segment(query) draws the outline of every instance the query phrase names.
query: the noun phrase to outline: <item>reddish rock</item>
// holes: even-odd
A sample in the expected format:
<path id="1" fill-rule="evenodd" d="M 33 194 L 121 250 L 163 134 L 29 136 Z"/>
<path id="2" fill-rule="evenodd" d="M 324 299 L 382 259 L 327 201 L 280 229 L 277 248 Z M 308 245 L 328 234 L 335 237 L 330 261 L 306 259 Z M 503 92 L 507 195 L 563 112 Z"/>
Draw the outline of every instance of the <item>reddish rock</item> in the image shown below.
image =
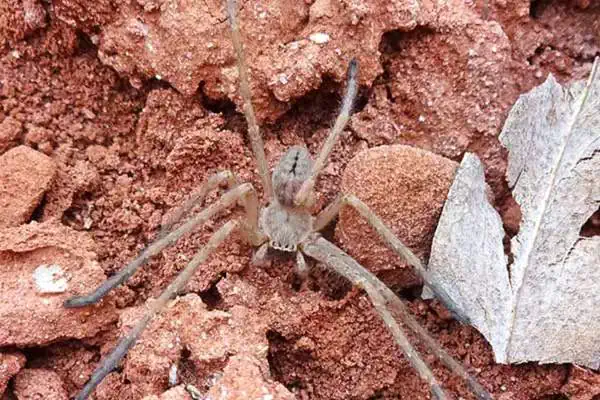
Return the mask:
<path id="1" fill-rule="evenodd" d="M 94 344 L 91 340 L 85 344 L 80 342 L 74 341 L 67 343 L 57 343 L 38 350 L 33 358 L 29 360 L 28 367 L 38 369 L 47 369 L 52 370 L 58 374 L 62 380 L 70 398 L 75 397 L 79 390 L 86 382 L 93 371 L 97 361 L 98 353 L 89 345 Z"/>
<path id="2" fill-rule="evenodd" d="M 548 71 L 553 73 L 559 80 L 570 79 L 576 75 L 579 80 L 587 77 L 589 69 L 589 63 L 600 50 L 600 24 L 598 18 L 600 11 L 598 7 L 588 7 L 594 1 L 582 0 L 570 2 L 551 2 L 546 4 L 532 3 L 523 0 L 513 1 L 510 6 L 506 8 L 506 3 L 490 3 L 491 13 L 497 13 L 499 18 L 491 17 L 490 19 L 499 21 L 511 39 L 514 53 L 513 58 L 527 58 L 527 63 L 522 66 L 536 72 Z M 545 73 L 538 74 L 540 82 L 545 80 Z"/>
<path id="3" fill-rule="evenodd" d="M 521 92 L 523 81 L 531 86 L 535 81 L 534 70 L 523 65 L 516 65 L 511 58 L 511 44 L 508 37 L 496 21 L 482 21 L 467 13 L 449 22 L 453 25 L 450 30 L 426 27 L 409 32 L 395 32 L 386 37 L 384 58 L 387 72 L 391 78 L 390 83 L 375 86 L 368 105 L 352 118 L 351 126 L 358 135 L 372 145 L 389 144 L 405 144 L 415 146 L 458 161 L 466 151 L 475 152 L 485 164 L 488 180 L 496 196 L 503 196 L 506 190 L 504 178 L 506 167 L 505 155 L 497 137 L 510 107 Z M 515 70 L 519 71 L 520 79 L 514 79 Z"/>
<path id="4" fill-rule="evenodd" d="M 144 397 L 143 400 L 192 400 L 192 397 L 183 385 L 182 385 L 171 388 L 159 396 L 157 395 L 152 395 Z"/>
<path id="5" fill-rule="evenodd" d="M 169 387 L 169 375 L 171 368 L 177 367 L 181 358 L 181 353 L 185 346 L 180 337 L 182 318 L 177 305 L 173 308 L 169 308 L 166 313 L 156 318 L 146 330 L 133 348 L 129 352 L 123 368 L 123 372 L 127 379 L 135 389 L 135 391 L 144 394 L 160 394 Z M 126 309 L 120 316 L 120 328 L 121 336 L 127 334 L 144 312 L 145 306 Z M 192 323 L 190 320 L 185 322 Z"/>
<path id="6" fill-rule="evenodd" d="M 26 146 L 18 146 L 0 156 L 0 228 L 19 225 L 28 221 L 51 184 L 56 172 L 56 166 L 50 158 Z"/>
<path id="7" fill-rule="evenodd" d="M 14 391 L 15 395 L 18 400 L 68 400 L 68 396 L 62 381 L 57 373 L 53 371 L 44 369 L 24 369 L 15 377 Z"/>
<path id="8" fill-rule="evenodd" d="M 61 305 L 67 298 L 75 294 L 85 293 L 97 287 L 106 277 L 95 259 L 94 244 L 87 234 L 74 231 L 66 226 L 49 223 L 33 223 L 15 228 L 0 229 L 0 291 L 2 299 L 0 303 L 0 346 L 40 346 L 62 339 L 91 337 L 114 321 L 116 316 L 112 302 L 106 300 L 97 305 L 79 309 L 66 309 Z M 44 270 L 51 271 L 50 279 L 39 272 Z"/>
<path id="9" fill-rule="evenodd" d="M 354 194 L 371 208 L 391 229 L 421 260 L 425 260 L 428 255 L 436 225 L 457 167 L 455 162 L 421 149 L 401 145 L 377 147 L 360 153 L 348 164 L 342 179 L 342 193 Z M 336 230 L 336 237 L 347 251 L 361 263 L 382 278 L 389 284 L 404 286 L 410 286 L 420 282 L 411 268 L 401 261 L 400 257 L 390 250 L 362 217 L 350 207 L 344 207 L 340 214 L 339 223 Z"/>
<path id="10" fill-rule="evenodd" d="M 260 361 L 263 365 L 267 365 L 268 342 L 266 336 L 268 327 L 255 311 L 242 306 L 233 306 L 228 313 L 216 311 L 205 313 L 206 317 L 195 316 L 193 320 L 205 322 L 193 324 L 182 332 L 182 339 L 186 344 L 191 353 L 190 358 L 194 363 L 198 371 L 204 371 L 206 375 L 215 372 L 210 370 L 214 364 L 224 364 L 231 355 L 249 355 Z M 199 336 L 203 340 L 196 340 Z"/>
<path id="11" fill-rule="evenodd" d="M 248 356 L 232 356 L 222 374 L 208 392 L 208 398 L 214 399 L 243 400 L 251 399 L 290 400 L 297 398 L 281 384 L 273 381 L 270 377 L 268 368 L 260 361 Z"/>
<path id="12" fill-rule="evenodd" d="M 597 399 L 600 395 L 600 373 L 589 370 L 576 366 L 571 366 L 571 372 L 565 385 L 563 386 L 562 391 L 571 400 L 592 400 Z"/>
<path id="13" fill-rule="evenodd" d="M 0 353 L 0 395 L 1 397 L 7 387 L 9 380 L 14 376 L 24 367 L 26 360 L 25 356 L 18 352 L 7 352 L 5 353 Z"/>
<path id="14" fill-rule="evenodd" d="M 137 127 L 136 141 L 142 151 L 141 159 L 154 168 L 164 168 L 169 174 L 178 175 L 178 179 L 189 180 L 194 177 L 204 179 L 209 175 L 205 172 L 227 169 L 241 172 L 240 180 L 248 181 L 255 166 L 251 151 L 245 144 L 243 135 L 224 129 L 225 121 L 222 115 L 209 112 L 198 102 L 191 102 L 172 89 L 153 90 L 148 96 Z M 231 149 L 237 150 L 233 155 Z"/>
<path id="15" fill-rule="evenodd" d="M 471 20 L 447 33 L 424 30 L 418 30 L 390 38 L 391 46 L 399 50 L 389 54 L 389 72 L 395 78 L 389 88 L 394 110 L 395 123 L 400 127 L 399 137 L 403 143 L 415 145 L 453 159 L 460 157 L 470 146 L 472 151 L 485 140 L 496 137 L 501 129 L 506 113 L 519 92 L 514 80 L 500 78 L 511 75 L 510 42 L 498 23 Z M 487 146 L 480 151 L 491 151 L 486 141 Z M 379 114 L 378 118 L 385 118 L 385 114 Z"/>
<path id="16" fill-rule="evenodd" d="M 352 57 L 357 57 L 361 65 L 361 83 L 368 85 L 381 73 L 379 46 L 383 33 L 396 29 L 407 31 L 421 24 L 443 25 L 450 17 L 443 18 L 438 14 L 449 14 L 448 10 L 452 10 L 454 18 L 463 14 L 472 14 L 459 1 L 446 8 L 435 4 L 396 0 L 389 2 L 351 3 L 323 0 L 312 3 L 282 0 L 240 8 L 239 18 L 241 22 L 254 95 L 254 103 L 260 120 L 274 120 L 291 107 L 289 102 L 319 87 L 326 76 L 338 82 L 344 80 L 347 64 Z M 234 67 L 231 41 L 224 2 L 199 3 L 192 1 L 171 2 L 160 6 L 155 2 L 143 2 L 143 8 L 137 4 L 121 3 L 120 7 L 105 3 L 87 12 L 76 12 L 83 9 L 82 1 L 62 1 L 57 8 L 58 15 L 66 20 L 72 21 L 81 29 L 92 32 L 99 25 L 103 31 L 97 36 L 100 58 L 130 80 L 134 86 L 140 86 L 144 79 L 153 78 L 167 81 L 185 95 L 192 96 L 201 87 L 208 96 L 214 99 L 229 98 L 240 104 L 236 88 L 237 74 Z"/>
<path id="17" fill-rule="evenodd" d="M 93 394 L 97 400 L 112 400 L 116 399 L 123 400 L 137 400 L 142 399 L 147 393 L 141 392 L 135 384 L 126 384 L 123 382 L 122 375 L 115 372 L 113 372 L 106 377 L 98 386 Z"/>
<path id="18" fill-rule="evenodd" d="M 0 49 L 8 44 L 13 44 L 17 41 L 23 39 L 38 29 L 46 25 L 46 12 L 40 1 L 36 0 L 5 0 L 0 3 Z"/>
<path id="19" fill-rule="evenodd" d="M 95 165 L 90 162 L 79 161 L 72 166 L 61 163 L 58 168 L 56 178 L 45 198 L 45 203 L 42 217 L 42 221 L 46 221 L 52 219 L 61 219 L 64 214 L 72 205 L 75 197 L 84 193 L 92 191 L 99 183 L 100 178 Z M 76 216 L 80 227 L 87 230 L 91 228 L 93 221 L 90 216 L 90 210 L 88 209 Z"/>
<path id="20" fill-rule="evenodd" d="M 122 371 L 129 384 L 122 386 L 131 386 L 127 391 L 131 393 L 153 394 L 157 395 L 164 392 L 169 386 L 169 376 L 175 368 L 174 376 L 179 383 L 180 377 L 179 365 L 182 359 L 182 352 L 185 348 L 189 353 L 187 360 L 193 362 L 195 379 L 204 382 L 209 380 L 212 375 L 220 373 L 230 357 L 237 354 L 244 354 L 259 360 L 266 369 L 268 365 L 267 361 L 268 343 L 266 337 L 267 326 L 257 315 L 246 307 L 235 306 L 228 312 L 207 310 L 206 306 L 196 294 L 188 294 L 172 302 L 166 311 L 151 323 L 134 347 L 129 352 Z M 140 317 L 145 307 L 129 308 L 121 314 L 121 335 L 126 334 Z"/>
<path id="21" fill-rule="evenodd" d="M 7 117 L 2 121 L 0 123 L 0 155 L 10 148 L 16 144 L 18 139 L 21 134 L 23 128 L 21 123 L 17 120 L 11 117 Z"/>
<path id="22" fill-rule="evenodd" d="M 219 282 L 218 287 L 225 305 L 243 304 L 259 310 L 260 319 L 270 326 L 267 336 L 269 343 L 269 366 L 274 379 L 288 387 L 297 387 L 299 378 L 302 383 L 295 393 L 299 399 L 310 398 L 341 400 L 350 398 L 365 399 L 371 398 L 397 381 L 403 382 L 414 374 L 368 299 L 360 290 L 353 290 L 339 300 L 328 298 L 327 293 L 336 293 L 335 276 L 329 281 L 330 287 L 321 287 L 320 292 L 306 289 L 296 292 L 291 289 L 291 282 L 285 278 L 286 272 L 291 270 L 293 263 L 275 262 L 270 269 L 248 268 L 242 278 L 231 275 Z M 428 390 L 422 382 L 413 382 L 396 392 L 402 398 L 427 396 Z"/>

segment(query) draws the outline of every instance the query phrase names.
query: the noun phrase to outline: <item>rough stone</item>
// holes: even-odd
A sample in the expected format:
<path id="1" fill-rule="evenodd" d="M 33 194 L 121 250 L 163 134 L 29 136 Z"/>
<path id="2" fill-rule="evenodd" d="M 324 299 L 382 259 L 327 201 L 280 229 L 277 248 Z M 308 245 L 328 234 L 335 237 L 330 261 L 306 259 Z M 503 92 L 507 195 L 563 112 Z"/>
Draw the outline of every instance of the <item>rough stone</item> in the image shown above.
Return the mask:
<path id="1" fill-rule="evenodd" d="M 189 351 L 186 360 L 193 362 L 195 378 L 203 382 L 208 381 L 216 374 L 220 374 L 232 355 L 246 355 L 260 361 L 263 369 L 268 367 L 267 359 L 268 345 L 266 337 L 267 326 L 254 312 L 244 306 L 233 306 L 229 313 L 216 310 L 210 311 L 196 294 L 188 294 L 172 302 L 164 313 L 151 322 L 136 344 L 129 352 L 122 372 L 127 378 L 129 389 L 119 389 L 149 395 L 159 395 L 169 387 L 169 376 L 173 365 L 177 366 L 181 364 L 183 348 Z M 138 307 L 125 310 L 121 315 L 121 335 L 126 334 L 141 316 L 146 307 Z M 180 380 L 178 370 L 174 379 Z"/>
<path id="2" fill-rule="evenodd" d="M 36 351 L 35 356 L 28 361 L 28 368 L 53 370 L 59 375 L 70 398 L 74 398 L 78 392 L 80 387 L 84 385 L 94 369 L 98 355 L 93 346 L 96 344 L 95 339 L 83 339 L 87 342 L 77 341 L 60 342 L 41 348 Z"/>
<path id="3" fill-rule="evenodd" d="M 369 84 L 383 71 L 379 59 L 379 44 L 383 33 L 396 29 L 407 31 L 420 24 L 437 24 L 445 19 L 436 15 L 447 10 L 434 4 L 423 5 L 415 0 L 396 0 L 389 2 L 317 2 L 313 3 L 279 0 L 251 7 L 241 7 L 239 12 L 254 96 L 254 103 L 259 120 L 274 120 L 291 107 L 289 102 L 319 87 L 327 76 L 339 82 L 344 80 L 348 61 L 353 57 L 357 57 L 361 65 L 360 83 Z M 84 31 L 92 32 L 95 26 L 102 26 L 101 34 L 97 35 L 100 59 L 123 75 L 128 76 L 134 86 L 140 86 L 143 80 L 151 78 L 167 81 L 182 93 L 191 96 L 201 87 L 208 96 L 214 99 L 232 98 L 239 106 L 242 102 L 236 92 L 237 73 L 234 66 L 231 39 L 223 2 L 200 3 L 188 0 L 167 2 L 160 6 L 148 1 L 145 7 L 127 3 L 116 6 L 107 3 L 88 13 L 76 12 L 82 8 L 78 1 L 60 3 L 56 11 L 60 17 L 71 22 Z M 449 9 L 459 8 L 462 13 L 472 14 L 461 3 L 455 2 Z M 315 34 L 330 39 L 313 41 Z"/>
<path id="4" fill-rule="evenodd" d="M 156 395 L 145 396 L 142 400 L 192 400 L 192 397 L 182 384 L 172 388 L 166 391 L 162 394 L 160 396 Z"/>
<path id="5" fill-rule="evenodd" d="M 342 192 L 355 195 L 369 206 L 414 253 L 423 260 L 427 258 L 435 228 L 458 164 L 450 160 L 427 151 L 404 145 L 376 147 L 360 153 L 348 164 L 342 179 Z M 376 233 L 360 215 L 350 207 L 343 207 L 336 231 L 336 237 L 347 251 L 361 263 L 379 276 L 388 284 L 404 287 L 415 285 L 420 281 L 411 268 L 406 265 L 393 251 L 388 248 Z"/>
<path id="6" fill-rule="evenodd" d="M 0 155 L 12 147 L 17 141 L 22 131 L 22 124 L 17 120 L 11 117 L 6 117 L 0 124 Z"/>
<path id="7" fill-rule="evenodd" d="M 56 172 L 56 166 L 50 158 L 26 146 L 18 146 L 0 156 L 0 228 L 19 225 L 28 221 L 51 184 Z"/>
<path id="8" fill-rule="evenodd" d="M 4 393 L 7 387 L 9 380 L 19 372 L 25 365 L 26 360 L 25 356 L 21 353 L 17 352 L 2 352 L 0 355 L 0 397 Z"/>
<path id="9" fill-rule="evenodd" d="M 30 35 L 38 29 L 46 26 L 46 11 L 42 4 L 39 0 L 5 0 L 0 3 L 0 48 L 6 45 L 14 44 L 16 41 L 21 40 Z"/>
<path id="10" fill-rule="evenodd" d="M 50 400 L 68 400 L 68 396 L 61 379 L 57 373 L 53 371 L 44 369 L 24 369 L 15 377 L 14 391 L 15 395 L 18 400 L 35 400 L 39 399 Z"/>
<path id="11" fill-rule="evenodd" d="M 111 300 L 103 301 L 98 305 L 77 309 L 64 309 L 62 303 L 70 296 L 90 291 L 105 280 L 105 275 L 95 259 L 94 244 L 86 233 L 77 232 L 65 226 L 54 223 L 33 223 L 14 228 L 0 229 L 0 346 L 40 346 L 62 339 L 75 338 L 79 339 L 92 336 L 115 320 L 116 314 Z M 60 293 L 44 293 L 38 289 L 33 272 L 43 264 L 60 266 L 67 280 L 67 289 Z"/>
<path id="12" fill-rule="evenodd" d="M 571 366 L 571 372 L 565 385 L 563 386 L 561 391 L 571 400 L 592 400 L 597 399 L 600 395 L 600 373 L 589 370 L 576 366 Z"/>
<path id="13" fill-rule="evenodd" d="M 257 360 L 252 357 L 246 356 L 233 356 L 230 359 L 223 372 L 223 374 L 211 388 L 208 394 L 208 398 L 217 399 L 226 398 L 231 400 L 261 399 L 266 400 L 292 400 L 297 398 L 281 384 L 273 381 L 269 377 L 269 373 L 263 362 Z"/>

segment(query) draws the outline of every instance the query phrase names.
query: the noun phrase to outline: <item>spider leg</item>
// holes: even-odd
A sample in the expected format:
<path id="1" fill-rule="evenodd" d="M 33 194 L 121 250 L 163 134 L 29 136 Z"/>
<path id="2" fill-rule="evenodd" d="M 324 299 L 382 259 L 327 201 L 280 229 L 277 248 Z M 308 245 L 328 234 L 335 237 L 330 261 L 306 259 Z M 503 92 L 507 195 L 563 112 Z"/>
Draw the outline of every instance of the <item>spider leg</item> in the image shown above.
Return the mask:
<path id="1" fill-rule="evenodd" d="M 134 344 L 153 317 L 162 311 L 167 302 L 177 294 L 186 284 L 193 275 L 197 268 L 206 261 L 208 257 L 239 225 L 239 221 L 229 221 L 213 234 L 203 248 L 198 252 L 194 256 L 190 262 L 180 273 L 176 278 L 162 293 L 156 300 L 148 303 L 146 311 L 143 316 L 136 324 L 127 335 L 122 338 L 113 350 L 100 364 L 93 373 L 91 377 L 84 387 L 75 398 L 77 400 L 85 400 L 102 380 L 107 375 L 117 367 L 120 361 Z"/>
<path id="2" fill-rule="evenodd" d="M 247 238 L 257 242 L 261 240 L 262 235 L 258 230 L 258 202 L 256 193 L 251 184 L 245 183 L 231 189 L 221 196 L 219 200 L 212 204 L 170 233 L 148 245 L 140 255 L 119 272 L 105 281 L 95 290 L 87 295 L 75 296 L 65 301 L 64 306 L 68 308 L 81 307 L 97 303 L 109 292 L 132 276 L 138 268 L 145 264 L 151 257 L 161 252 L 164 248 L 173 244 L 183 236 L 197 227 L 202 225 L 220 211 L 234 204 L 241 199 L 246 207 L 246 217 L 242 227 Z"/>
<path id="3" fill-rule="evenodd" d="M 415 269 L 429 287 L 433 288 L 434 292 L 447 307 L 453 309 L 453 303 L 448 295 L 433 283 L 427 271 L 417 256 L 398 239 L 395 235 L 369 207 L 354 195 L 343 195 L 338 197 L 316 217 L 314 225 L 315 232 L 321 230 L 333 220 L 343 205 L 349 205 L 356 209 L 374 228 L 387 244 Z M 430 350 L 443 362 L 446 367 L 466 381 L 473 392 L 480 400 L 492 400 L 491 395 L 466 371 L 464 367 L 442 348 L 414 318 L 400 299 L 385 285 L 374 276 L 372 283 L 376 285 L 393 309 L 401 315 L 403 322 L 413 330 Z M 457 312 L 452 313 L 459 316 Z"/>
<path id="4" fill-rule="evenodd" d="M 267 265 L 272 257 L 268 252 L 270 245 L 268 242 L 265 242 L 255 251 L 251 261 L 251 265 L 258 267 L 263 267 Z"/>
<path id="5" fill-rule="evenodd" d="M 252 149 L 258 165 L 259 172 L 262 182 L 265 195 L 271 201 L 273 194 L 269 169 L 264 150 L 264 146 L 257 121 L 255 115 L 251 99 L 251 93 L 248 75 L 248 69 L 245 58 L 243 43 L 241 36 L 239 22 L 237 16 L 237 0 L 227 0 L 227 11 L 231 29 L 232 41 L 236 58 L 239 77 L 239 91 L 243 101 L 243 110 L 248 126 L 248 132 Z"/>
<path id="6" fill-rule="evenodd" d="M 314 226 L 314 230 L 319 231 L 329 224 L 338 214 L 342 206 L 348 205 L 354 208 L 376 231 L 389 247 L 402 257 L 407 263 L 413 267 L 426 284 L 434 290 L 436 296 L 446 303 L 448 307 L 454 310 L 453 304 L 449 296 L 438 287 L 432 279 L 420 260 L 391 230 L 367 205 L 354 195 L 350 194 L 348 195 L 338 195 L 335 200 L 316 216 Z"/>
<path id="7" fill-rule="evenodd" d="M 225 170 L 216 173 L 211 176 L 196 189 L 183 204 L 172 213 L 164 224 L 162 224 L 158 238 L 161 238 L 168 234 L 177 223 L 187 216 L 190 210 L 194 208 L 197 204 L 201 203 L 209 192 L 226 183 L 227 188 L 229 189 L 235 186 L 239 183 L 234 174 L 229 170 Z"/>
<path id="8" fill-rule="evenodd" d="M 399 254 L 405 261 L 415 268 L 417 272 L 428 285 L 430 280 L 427 272 L 419 259 L 408 247 L 404 245 L 376 214 L 369 209 L 368 206 L 355 196 L 351 195 L 340 195 L 317 216 L 314 225 L 315 231 L 319 231 L 331 222 L 339 212 L 342 206 L 349 205 L 356 209 L 362 217 L 364 217 L 367 221 L 393 250 Z"/>
<path id="9" fill-rule="evenodd" d="M 341 110 L 335 122 L 334 126 L 328 136 L 314 163 L 309 177 L 304 182 L 296 194 L 295 201 L 295 205 L 303 205 L 307 200 L 314 186 L 317 176 L 323 168 L 327 159 L 333 148 L 339 136 L 349 120 L 353 104 L 356 97 L 358 86 L 357 76 L 358 74 L 358 60 L 352 59 L 349 64 L 347 72 L 347 83 Z"/>
<path id="10" fill-rule="evenodd" d="M 386 287 L 376 277 L 343 251 L 330 242 L 315 234 L 300 245 L 305 254 L 325 264 L 366 292 L 378 313 L 411 364 L 422 378 L 430 385 L 432 395 L 434 399 L 443 400 L 448 399 L 440 384 L 438 383 L 431 370 L 422 359 L 417 351 L 410 343 L 404 332 L 397 323 L 387 306 L 387 300 L 382 294 L 381 286 Z"/>
<path id="11" fill-rule="evenodd" d="M 485 388 L 472 376 L 468 373 L 461 363 L 456 360 L 439 345 L 439 344 L 418 322 L 412 315 L 404 303 L 396 296 L 394 292 L 385 285 L 378 281 L 380 285 L 379 289 L 392 309 L 400 315 L 403 323 L 415 332 L 419 338 L 427 347 L 448 369 L 461 378 L 466 381 L 469 387 L 479 400 L 492 400 L 491 396 Z"/>
<path id="12" fill-rule="evenodd" d="M 294 271 L 299 278 L 303 281 L 304 281 L 308 278 L 309 272 L 309 268 L 303 255 L 299 250 L 296 254 L 296 261 L 294 269 Z"/>

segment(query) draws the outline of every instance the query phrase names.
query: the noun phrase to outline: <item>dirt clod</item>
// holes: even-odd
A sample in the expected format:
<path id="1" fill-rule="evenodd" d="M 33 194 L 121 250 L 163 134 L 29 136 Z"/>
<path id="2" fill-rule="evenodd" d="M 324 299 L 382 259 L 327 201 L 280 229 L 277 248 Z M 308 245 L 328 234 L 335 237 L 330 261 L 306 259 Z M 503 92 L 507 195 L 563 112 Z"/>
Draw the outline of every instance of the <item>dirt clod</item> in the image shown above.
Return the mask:
<path id="1" fill-rule="evenodd" d="M 165 392 L 159 396 L 157 395 L 152 395 L 144 397 L 142 400 L 193 400 L 192 396 L 188 392 L 183 385 L 181 385 L 170 389 Z"/>
<path id="2" fill-rule="evenodd" d="M 67 227 L 53 223 L 34 223 L 14 228 L 0 229 L 0 292 L 3 300 L 0 304 L 0 346 L 38 346 L 48 344 L 60 339 L 91 337 L 114 321 L 116 317 L 111 301 L 105 301 L 98 305 L 84 308 L 67 310 L 61 304 L 70 296 L 90 291 L 106 278 L 95 259 L 94 244 L 87 234 L 74 231 Z M 42 265 L 53 265 L 60 269 L 64 275 L 59 279 L 66 279 L 67 288 L 59 293 L 45 293 L 39 290 L 35 272 Z"/>
<path id="3" fill-rule="evenodd" d="M 342 179 L 342 192 L 355 195 L 368 205 L 417 256 L 426 261 L 438 219 L 458 165 L 453 161 L 424 150 L 404 145 L 382 146 L 359 153 L 347 166 Z M 395 253 L 388 248 L 379 236 L 357 212 L 350 207 L 345 207 L 340 214 L 340 222 L 337 226 L 336 237 L 350 254 L 372 271 L 377 273 L 389 285 L 408 287 L 419 283 L 417 276 Z"/>
<path id="4" fill-rule="evenodd" d="M 224 370 L 222 375 L 208 393 L 209 398 L 225 398 L 233 400 L 260 399 L 285 400 L 292 400 L 297 398 L 283 386 L 279 383 L 274 382 L 269 378 L 268 367 L 265 371 L 265 364 L 251 357 L 245 356 L 233 356 L 229 361 Z"/>
<path id="5" fill-rule="evenodd" d="M 15 395 L 18 400 L 68 400 L 68 396 L 63 383 L 59 375 L 53 371 L 45 369 L 24 369 L 15 377 Z"/>
<path id="6" fill-rule="evenodd" d="M 600 374 L 594 373 L 591 371 L 573 365 L 567 383 L 563 386 L 562 391 L 568 396 L 570 400 L 596 400 L 600 395 Z"/>
<path id="7" fill-rule="evenodd" d="M 129 391 L 138 393 L 159 395 L 169 387 L 170 374 L 178 382 L 193 370 L 193 380 L 197 387 L 210 389 L 215 383 L 215 376 L 222 376 L 225 367 L 234 355 L 252 358 L 254 364 L 259 365 L 266 380 L 269 376 L 267 358 L 268 345 L 266 337 L 266 324 L 260 320 L 256 314 L 245 307 L 235 306 L 228 312 L 216 310 L 209 311 L 198 295 L 189 294 L 172 302 L 167 311 L 152 322 L 128 356 L 124 364 L 123 375 L 129 383 L 121 386 L 130 386 Z M 121 329 L 122 335 L 127 333 L 138 319 L 145 308 L 144 306 L 125 310 L 121 315 Z"/>
<path id="8" fill-rule="evenodd" d="M 26 358 L 22 353 L 18 352 L 0 352 L 0 397 L 4 393 L 7 387 L 9 380 L 14 376 L 25 366 Z"/>
<path id="9" fill-rule="evenodd" d="M 5 152 L 16 144 L 22 131 L 22 124 L 17 120 L 11 117 L 6 117 L 0 124 L 0 154 Z"/>
<path id="10" fill-rule="evenodd" d="M 19 225 L 28 221 L 51 184 L 56 172 L 56 165 L 52 159 L 26 146 L 18 146 L 8 151 L 0 156 L 0 228 Z"/>

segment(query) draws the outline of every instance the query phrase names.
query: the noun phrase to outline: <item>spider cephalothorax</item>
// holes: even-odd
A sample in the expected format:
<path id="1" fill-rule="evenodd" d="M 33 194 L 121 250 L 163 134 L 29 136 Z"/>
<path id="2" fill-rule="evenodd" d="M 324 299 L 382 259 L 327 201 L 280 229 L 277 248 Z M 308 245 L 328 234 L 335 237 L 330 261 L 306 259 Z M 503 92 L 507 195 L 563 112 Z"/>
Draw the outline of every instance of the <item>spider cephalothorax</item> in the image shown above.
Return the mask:
<path id="1" fill-rule="evenodd" d="M 333 244 L 320 236 L 318 232 L 331 222 L 343 206 L 353 207 L 369 222 L 387 244 L 416 269 L 430 288 L 437 289 L 420 261 L 362 201 L 353 195 L 340 195 L 315 217 L 308 212 L 314 200 L 314 184 L 340 134 L 348 121 L 357 90 L 358 61 L 352 59 L 349 64 L 346 88 L 340 113 L 314 163 L 306 147 L 294 146 L 285 153 L 274 170 L 272 178 L 267 165 L 262 141 L 252 106 L 246 65 L 236 12 L 235 0 L 228 0 L 228 13 L 239 74 L 240 90 L 251 144 L 258 166 L 267 206 L 262 208 L 252 184 L 239 183 L 231 171 L 218 172 L 201 185 L 191 198 L 173 213 L 173 218 L 164 226 L 159 238 L 145 249 L 141 255 L 91 293 L 87 295 L 73 297 L 65 302 L 65 307 L 79 307 L 96 303 L 111 290 L 125 281 L 150 258 L 223 210 L 241 204 L 245 210 L 245 216 L 227 222 L 216 231 L 183 270 L 155 301 L 149 303 L 146 313 L 100 364 L 78 396 L 78 400 L 85 400 L 103 378 L 115 368 L 154 316 L 162 310 L 170 299 L 183 289 L 196 270 L 233 231 L 238 230 L 246 241 L 257 248 L 254 258 L 257 263 L 266 257 L 269 249 L 296 254 L 297 270 L 301 276 L 306 275 L 307 268 L 304 255 L 314 259 L 364 290 L 396 342 L 418 373 L 430 385 L 433 398 L 446 399 L 446 395 L 425 362 L 409 341 L 395 318 L 400 318 L 443 363 L 466 381 L 479 399 L 492 399 L 485 389 L 466 372 L 464 368 L 438 345 L 410 314 L 401 300 L 374 275 Z M 218 189 L 223 184 L 229 188 L 219 199 L 184 221 L 184 217 L 198 204 L 202 202 L 209 191 Z M 441 299 L 449 302 L 449 297 L 444 293 L 437 293 Z"/>

